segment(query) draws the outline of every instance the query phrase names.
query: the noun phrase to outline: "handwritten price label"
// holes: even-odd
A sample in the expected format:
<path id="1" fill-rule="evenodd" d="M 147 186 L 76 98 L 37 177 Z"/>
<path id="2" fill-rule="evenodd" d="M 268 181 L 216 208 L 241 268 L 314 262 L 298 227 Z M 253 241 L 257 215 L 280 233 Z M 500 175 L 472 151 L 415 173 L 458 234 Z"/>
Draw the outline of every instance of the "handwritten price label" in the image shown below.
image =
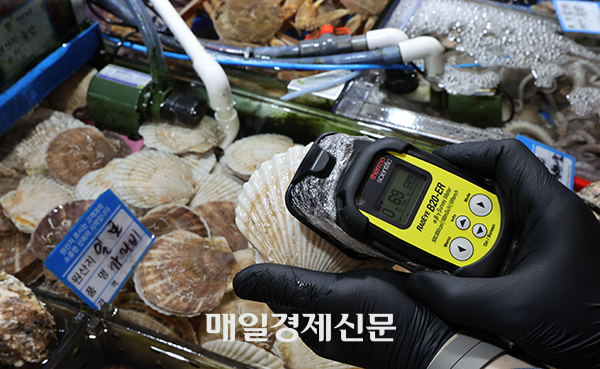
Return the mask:
<path id="1" fill-rule="evenodd" d="M 139 261 L 144 255 L 154 240 L 154 236 L 145 228 L 115 195 L 112 191 L 108 190 L 96 200 L 49 256 L 44 263 L 46 267 L 68 286 L 91 307 L 98 309 L 105 303 L 110 303 L 132 272 Z"/>

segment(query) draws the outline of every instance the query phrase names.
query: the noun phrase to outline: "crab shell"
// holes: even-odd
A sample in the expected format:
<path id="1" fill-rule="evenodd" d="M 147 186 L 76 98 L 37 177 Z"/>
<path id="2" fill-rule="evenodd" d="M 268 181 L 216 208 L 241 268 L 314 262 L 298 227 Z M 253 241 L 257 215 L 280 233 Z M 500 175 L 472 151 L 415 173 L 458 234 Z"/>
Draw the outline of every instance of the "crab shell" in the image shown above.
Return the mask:
<path id="1" fill-rule="evenodd" d="M 135 270 L 134 277 L 135 289 L 146 304 L 165 315 L 178 315 L 188 317 L 195 316 L 212 309 L 219 305 L 223 297 L 234 261 L 232 254 L 224 237 L 204 238 L 187 231 L 176 231 L 157 238 Z"/>

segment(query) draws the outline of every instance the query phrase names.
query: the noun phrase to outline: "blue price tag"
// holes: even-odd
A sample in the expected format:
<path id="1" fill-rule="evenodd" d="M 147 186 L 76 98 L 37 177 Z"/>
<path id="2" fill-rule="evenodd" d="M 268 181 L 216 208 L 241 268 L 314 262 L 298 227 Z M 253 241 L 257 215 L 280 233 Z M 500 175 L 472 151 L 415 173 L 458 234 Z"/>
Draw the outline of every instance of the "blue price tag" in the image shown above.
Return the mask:
<path id="1" fill-rule="evenodd" d="M 112 191 L 108 190 L 97 199 L 52 252 L 44 263 L 46 267 L 90 306 L 98 310 L 105 303 L 110 303 L 151 245 L 155 237 L 145 228 L 118 198 Z"/>
<path id="2" fill-rule="evenodd" d="M 562 0 L 553 0 L 553 4 L 562 29 L 566 32 L 600 34 L 600 4 L 596 1 Z"/>
<path id="3" fill-rule="evenodd" d="M 573 191 L 573 187 L 575 172 L 575 158 L 569 155 L 559 151 L 551 147 L 538 142 L 522 135 L 518 135 L 517 139 L 524 143 L 544 164 L 548 169 L 552 175 L 556 177 L 561 183 Z"/>

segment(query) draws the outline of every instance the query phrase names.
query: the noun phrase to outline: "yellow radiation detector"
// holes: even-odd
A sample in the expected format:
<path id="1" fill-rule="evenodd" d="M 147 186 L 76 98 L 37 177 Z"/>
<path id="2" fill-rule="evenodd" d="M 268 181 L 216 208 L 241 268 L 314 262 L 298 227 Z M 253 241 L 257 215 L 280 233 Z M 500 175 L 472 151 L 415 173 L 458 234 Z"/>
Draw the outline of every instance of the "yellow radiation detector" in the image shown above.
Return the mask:
<path id="1" fill-rule="evenodd" d="M 286 202 L 292 214 L 346 253 L 354 257 L 378 256 L 411 265 L 418 265 L 433 269 L 443 269 L 462 276 L 496 276 L 512 238 L 512 229 L 506 197 L 497 184 L 465 172 L 440 157 L 418 149 L 396 138 L 385 138 L 374 141 L 368 139 L 330 133 L 317 138 L 299 167 L 286 194 Z M 314 199 L 314 188 L 320 186 L 329 194 L 322 194 L 322 203 Z M 313 212 L 309 206 L 331 207 Z M 334 218 L 335 225 L 344 232 L 332 228 Z"/>

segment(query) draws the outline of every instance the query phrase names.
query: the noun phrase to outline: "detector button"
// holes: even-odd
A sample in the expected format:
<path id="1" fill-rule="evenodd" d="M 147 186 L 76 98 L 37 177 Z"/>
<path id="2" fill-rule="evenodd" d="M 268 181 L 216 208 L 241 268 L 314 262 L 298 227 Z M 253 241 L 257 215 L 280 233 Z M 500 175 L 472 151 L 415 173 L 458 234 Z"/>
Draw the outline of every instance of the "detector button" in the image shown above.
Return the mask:
<path id="1" fill-rule="evenodd" d="M 451 241 L 449 246 L 449 250 L 451 254 L 456 260 L 461 261 L 465 261 L 469 259 L 473 254 L 473 246 L 469 240 L 463 237 L 459 237 Z"/>
<path id="2" fill-rule="evenodd" d="M 470 199 L 469 203 L 469 207 L 472 212 L 477 216 L 483 217 L 489 215 L 492 210 L 492 203 L 489 197 L 485 195 L 481 194 L 476 194 Z"/>
<path id="3" fill-rule="evenodd" d="M 478 238 L 483 238 L 487 233 L 487 228 L 482 224 L 479 223 L 474 225 L 472 231 L 473 231 L 473 235 Z"/>
<path id="4" fill-rule="evenodd" d="M 455 223 L 458 229 L 459 228 L 461 230 L 465 230 L 469 228 L 470 224 L 470 222 L 469 218 L 463 215 L 457 217 Z"/>

